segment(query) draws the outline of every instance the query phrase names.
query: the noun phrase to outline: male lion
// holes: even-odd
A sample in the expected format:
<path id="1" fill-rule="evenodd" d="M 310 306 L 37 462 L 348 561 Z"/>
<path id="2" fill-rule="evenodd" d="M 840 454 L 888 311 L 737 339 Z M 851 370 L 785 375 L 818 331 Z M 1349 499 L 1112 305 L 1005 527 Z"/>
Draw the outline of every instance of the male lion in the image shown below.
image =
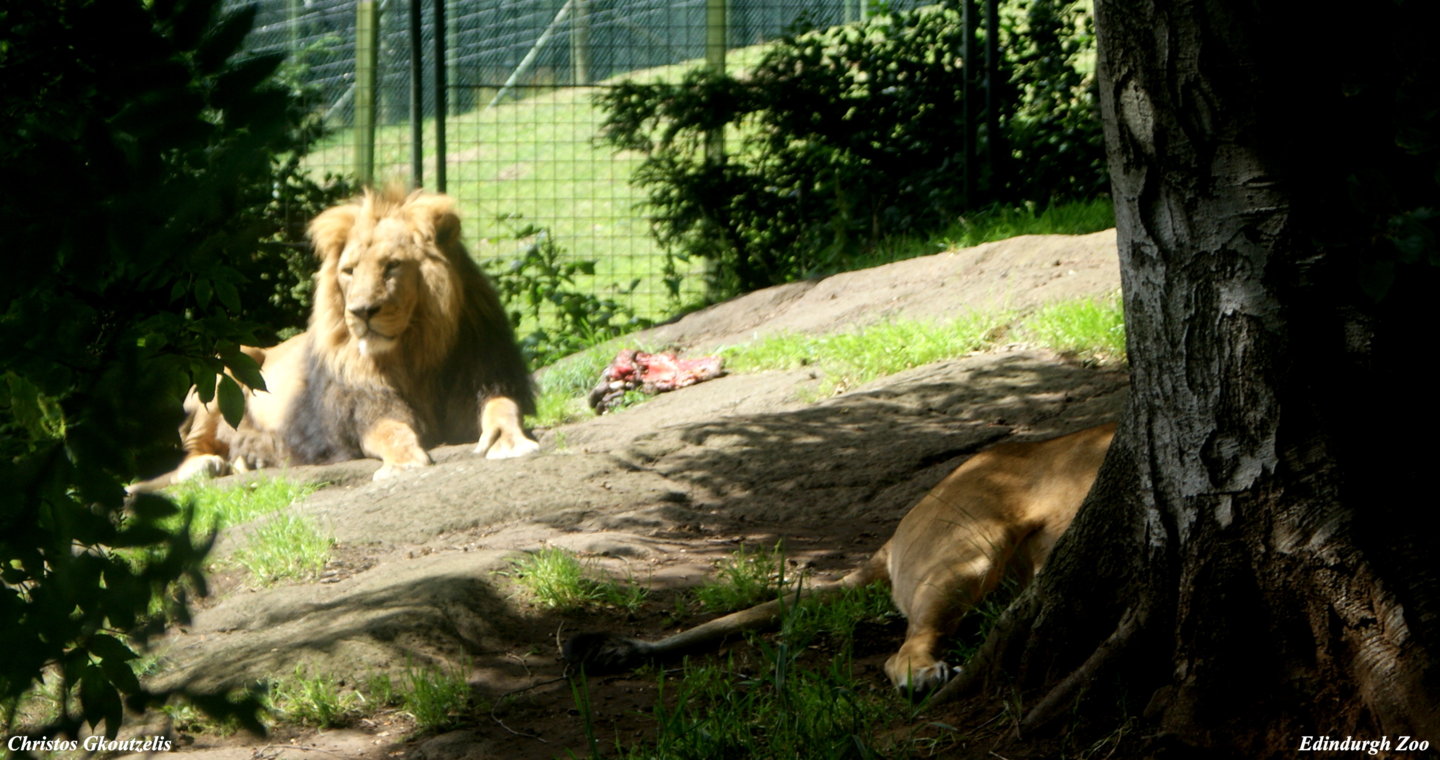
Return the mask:
<path id="1" fill-rule="evenodd" d="M 838 581 L 813 587 L 807 595 L 828 595 L 877 581 L 889 581 L 895 605 L 909 622 L 905 641 L 884 667 L 896 688 L 924 692 L 946 682 L 952 669 L 937 657 L 942 643 L 954 631 L 964 614 L 1009 574 L 1023 584 L 1034 578 L 1091 487 L 1116 429 L 1111 423 L 1042 442 L 1000 444 L 971 457 L 934 488 L 904 516 L 892 538 L 866 563 Z M 777 623 L 786 600 L 774 600 L 706 623 L 653 643 L 603 634 L 579 634 L 565 643 L 564 656 L 568 662 L 604 671 L 631 668 L 640 662 L 698 650 L 737 632 Z"/>
<path id="2" fill-rule="evenodd" d="M 260 365 L 267 390 L 248 393 L 245 418 L 237 429 L 225 423 L 214 404 L 202 405 L 192 392 L 182 433 L 187 459 L 174 474 L 156 481 L 179 479 L 202 471 L 219 472 L 232 463 L 241 468 L 289 463 L 310 465 L 372 456 L 382 461 L 376 480 L 431 463 L 428 447 L 479 440 L 476 451 L 492 459 L 525 456 L 540 448 L 522 428 L 522 415 L 534 411 L 530 379 L 495 291 L 460 243 L 460 222 L 449 197 L 391 188 L 324 211 L 308 228 L 320 264 L 308 330 L 272 348 L 246 350 Z"/>

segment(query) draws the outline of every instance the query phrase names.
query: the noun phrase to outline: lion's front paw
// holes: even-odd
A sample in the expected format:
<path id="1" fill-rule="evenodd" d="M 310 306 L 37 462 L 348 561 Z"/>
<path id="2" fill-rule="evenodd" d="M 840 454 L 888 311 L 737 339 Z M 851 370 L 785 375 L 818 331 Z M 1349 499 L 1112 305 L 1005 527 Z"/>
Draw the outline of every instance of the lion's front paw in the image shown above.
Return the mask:
<path id="1" fill-rule="evenodd" d="M 174 480 L 178 482 L 201 478 L 215 477 L 224 474 L 228 467 L 226 460 L 220 456 L 212 454 L 194 456 L 187 458 L 175 472 Z"/>
<path id="2" fill-rule="evenodd" d="M 483 453 L 487 459 L 495 460 L 524 457 L 539 452 L 540 444 L 521 433 L 508 435 L 502 434 L 487 448 L 483 441 L 476 449 L 474 453 L 479 454 Z"/>
<path id="3" fill-rule="evenodd" d="M 430 464 L 428 458 L 417 460 L 395 461 L 385 462 L 380 469 L 375 472 L 372 479 L 377 482 L 395 477 L 404 471 L 422 468 Z"/>

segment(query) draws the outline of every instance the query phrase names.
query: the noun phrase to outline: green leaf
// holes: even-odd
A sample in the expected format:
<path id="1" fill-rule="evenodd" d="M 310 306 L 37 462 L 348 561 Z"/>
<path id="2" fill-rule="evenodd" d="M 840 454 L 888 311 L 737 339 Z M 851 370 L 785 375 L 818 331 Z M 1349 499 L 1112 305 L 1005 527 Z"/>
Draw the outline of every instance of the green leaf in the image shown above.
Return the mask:
<path id="1" fill-rule="evenodd" d="M 81 673 L 79 694 L 82 716 L 85 722 L 92 728 L 96 727 L 103 719 L 106 723 L 106 735 L 113 737 L 118 730 L 123 716 L 123 706 L 119 693 L 106 677 L 104 671 L 98 666 L 89 663 Z"/>
<path id="2" fill-rule="evenodd" d="M 244 393 L 237 382 L 228 375 L 222 375 L 218 387 L 217 392 L 220 409 L 227 423 L 234 427 L 238 427 L 243 419 L 245 410 L 245 400 Z"/>
<path id="3" fill-rule="evenodd" d="M 208 405 L 215 396 L 216 386 L 216 372 L 200 365 L 196 365 L 192 368 L 195 378 L 195 390 L 201 403 Z"/>
<path id="4" fill-rule="evenodd" d="M 215 292 L 221 303 L 226 309 L 232 312 L 240 312 L 241 304 L 238 291 L 234 284 L 227 280 L 222 280 L 215 283 Z"/>
<path id="5" fill-rule="evenodd" d="M 89 642 L 89 650 L 103 660 L 109 659 L 124 662 L 138 657 L 130 648 L 118 639 L 107 634 L 101 633 L 92 636 Z"/>
<path id="6" fill-rule="evenodd" d="M 111 659 L 102 659 L 100 667 L 106 677 L 120 692 L 129 693 L 135 693 L 141 691 L 141 686 L 130 665 L 125 660 Z"/>
<path id="7" fill-rule="evenodd" d="M 265 390 L 266 388 L 260 366 L 254 359 L 237 348 L 222 353 L 222 360 L 234 378 L 252 390 Z"/>

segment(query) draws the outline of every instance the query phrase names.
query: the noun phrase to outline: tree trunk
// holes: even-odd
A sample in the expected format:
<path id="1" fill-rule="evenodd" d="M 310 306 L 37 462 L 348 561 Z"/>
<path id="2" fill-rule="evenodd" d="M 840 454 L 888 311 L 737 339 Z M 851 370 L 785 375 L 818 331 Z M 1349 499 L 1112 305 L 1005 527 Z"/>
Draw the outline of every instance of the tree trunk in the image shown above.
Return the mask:
<path id="1" fill-rule="evenodd" d="M 1094 491 L 1040 579 L 1014 606 L 967 675 L 965 685 L 1018 689 L 1026 708 L 1020 735 L 1037 739 L 1079 719 L 1103 732 L 1125 715 L 1140 717 L 1144 740 L 1121 754 L 1149 755 L 1167 748 L 1202 748 L 1207 756 L 1294 757 L 1308 737 L 1387 741 L 1394 751 L 1404 735 L 1440 746 L 1440 599 L 1433 529 L 1426 527 L 1436 498 L 1419 487 L 1431 457 L 1436 394 L 1414 379 L 1431 375 L 1415 362 L 1435 344 L 1426 301 L 1437 293 L 1434 208 L 1440 208 L 1437 161 L 1436 3 L 1404 2 L 1357 6 L 1344 18 L 1305 3 L 1228 0 L 1185 3 L 1097 1 L 1101 95 L 1115 199 L 1132 379 L 1130 405 Z M 1332 41 L 1294 57 L 1295 42 Z"/>

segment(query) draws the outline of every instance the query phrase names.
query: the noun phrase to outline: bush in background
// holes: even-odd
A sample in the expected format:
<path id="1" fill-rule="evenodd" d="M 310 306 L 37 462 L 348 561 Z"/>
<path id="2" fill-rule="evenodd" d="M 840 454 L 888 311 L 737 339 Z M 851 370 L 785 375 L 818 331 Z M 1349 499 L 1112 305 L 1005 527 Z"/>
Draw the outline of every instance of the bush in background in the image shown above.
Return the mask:
<path id="1" fill-rule="evenodd" d="M 514 256 L 480 262 L 495 287 L 530 368 L 541 367 L 610 338 L 650 326 L 652 322 L 636 316 L 632 308 L 614 299 L 583 291 L 576 279 L 594 276 L 597 262 L 592 259 L 578 259 L 567 255 L 547 229 L 525 224 L 514 231 L 514 238 L 522 244 Z M 632 282 L 628 288 L 632 291 L 639 282 Z"/>
<path id="2" fill-rule="evenodd" d="M 711 262 L 712 291 L 724 295 L 839 269 L 886 237 L 934 233 L 966 210 L 999 201 L 1016 202 L 1090 197 L 1104 191 L 1103 149 L 1085 55 L 1094 46 L 1087 15 L 1074 2 L 1046 1 L 1005 8 L 1001 40 L 1000 135 L 980 135 L 981 141 L 998 140 L 1002 161 L 981 180 L 985 197 L 962 198 L 960 139 L 963 132 L 963 31 L 958 4 L 949 2 L 912 11 L 880 14 L 862 23 L 793 35 L 776 42 L 744 78 L 703 70 L 691 72 L 679 83 L 623 83 L 598 97 L 608 115 L 601 134 L 613 147 L 645 154 L 634 181 L 647 188 L 658 240 L 681 261 L 697 256 Z M 722 131 L 732 145 L 723 157 L 708 145 Z"/>

